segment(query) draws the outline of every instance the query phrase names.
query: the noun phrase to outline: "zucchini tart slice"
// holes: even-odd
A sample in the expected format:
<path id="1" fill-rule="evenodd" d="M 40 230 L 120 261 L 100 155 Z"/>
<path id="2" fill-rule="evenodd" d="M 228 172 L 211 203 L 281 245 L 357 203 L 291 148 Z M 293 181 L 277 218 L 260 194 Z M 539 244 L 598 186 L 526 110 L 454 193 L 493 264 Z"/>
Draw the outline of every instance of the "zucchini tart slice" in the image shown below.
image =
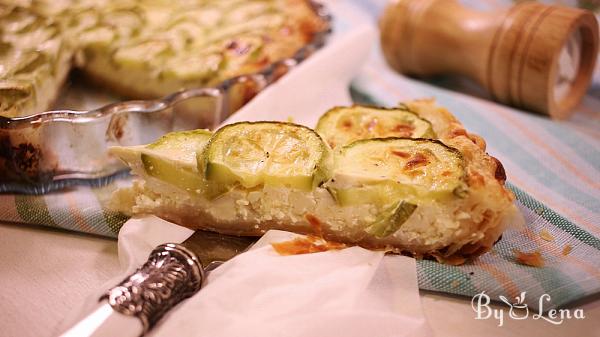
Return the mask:
<path id="1" fill-rule="evenodd" d="M 423 257 L 434 257 L 443 262 L 459 264 L 490 249 L 508 225 L 519 220 L 512 193 L 504 187 L 504 172 L 500 162 L 485 153 L 485 144 L 480 137 L 467 133 L 462 126 L 449 112 L 430 101 L 412 101 L 396 111 L 371 107 L 336 108 L 333 118 L 331 111 L 324 115 L 316 131 L 294 124 L 273 122 L 239 123 L 225 126 L 211 135 L 204 132 L 168 135 L 157 143 L 169 144 L 169 150 L 153 155 L 156 145 L 112 148 L 113 152 L 126 162 L 138 177 L 132 187 L 116 191 L 114 198 L 116 207 L 126 214 L 153 214 L 187 227 L 207 229 L 229 234 L 246 235 L 260 235 L 271 228 L 322 235 L 325 239 Z M 394 116 L 388 118 L 390 112 L 414 126 L 415 138 L 374 134 L 377 138 L 369 138 L 368 123 L 359 123 L 349 132 L 344 128 L 336 130 L 340 120 L 349 116 L 356 121 L 378 118 L 384 126 L 398 122 Z M 324 139 L 336 138 L 337 147 L 333 150 Z M 160 164 L 143 161 L 150 155 L 161 160 Z M 424 135 L 438 139 L 419 138 Z"/>

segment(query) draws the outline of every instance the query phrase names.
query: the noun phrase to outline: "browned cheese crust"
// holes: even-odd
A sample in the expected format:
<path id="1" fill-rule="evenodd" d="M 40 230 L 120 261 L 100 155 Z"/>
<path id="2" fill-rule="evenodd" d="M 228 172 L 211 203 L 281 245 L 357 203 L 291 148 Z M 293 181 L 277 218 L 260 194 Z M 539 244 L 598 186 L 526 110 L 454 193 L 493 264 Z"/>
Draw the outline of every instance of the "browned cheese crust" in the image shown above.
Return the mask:
<path id="1" fill-rule="evenodd" d="M 435 99 L 421 99 L 406 103 L 407 107 L 422 117 L 430 121 L 439 139 L 446 144 L 459 150 L 462 154 L 466 162 L 467 174 L 467 180 L 470 190 L 488 195 L 485 202 L 494 204 L 477 225 L 481 228 L 489 227 L 486 238 L 475 244 L 468 244 L 462 247 L 450 257 L 441 252 L 433 255 L 440 260 L 444 260 L 448 263 L 462 264 L 468 257 L 480 255 L 490 250 L 500 234 L 497 232 L 505 229 L 500 227 L 501 215 L 491 209 L 505 210 L 514 200 L 514 194 L 505 187 L 506 176 L 504 168 L 500 161 L 486 153 L 486 142 L 481 136 L 468 132 L 460 122 L 446 109 L 435 104 Z"/>

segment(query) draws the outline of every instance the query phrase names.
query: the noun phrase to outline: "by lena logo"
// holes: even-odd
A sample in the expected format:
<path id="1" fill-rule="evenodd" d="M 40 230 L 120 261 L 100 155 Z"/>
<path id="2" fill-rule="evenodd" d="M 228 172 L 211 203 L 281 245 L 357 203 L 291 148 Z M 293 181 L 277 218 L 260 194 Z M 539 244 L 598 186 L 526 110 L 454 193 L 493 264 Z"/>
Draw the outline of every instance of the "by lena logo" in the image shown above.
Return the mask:
<path id="1" fill-rule="evenodd" d="M 529 310 L 528 306 L 525 302 L 526 292 L 521 292 L 521 294 L 515 298 L 514 302 L 509 301 L 505 296 L 498 296 L 499 300 L 508 306 L 508 318 L 516 320 L 524 320 L 531 316 L 532 319 L 537 320 L 541 319 L 551 324 L 558 325 L 562 324 L 565 320 L 572 319 L 585 319 L 585 317 L 583 309 L 576 309 L 572 311 L 569 309 L 551 309 L 544 315 L 544 305 L 551 301 L 550 295 L 546 294 L 541 295 L 538 301 L 538 311 L 534 312 Z M 483 291 L 472 298 L 471 305 L 476 314 L 475 319 L 480 320 L 488 319 L 492 318 L 497 320 L 500 327 L 504 325 L 505 308 L 494 308 L 490 306 L 491 297 Z"/>

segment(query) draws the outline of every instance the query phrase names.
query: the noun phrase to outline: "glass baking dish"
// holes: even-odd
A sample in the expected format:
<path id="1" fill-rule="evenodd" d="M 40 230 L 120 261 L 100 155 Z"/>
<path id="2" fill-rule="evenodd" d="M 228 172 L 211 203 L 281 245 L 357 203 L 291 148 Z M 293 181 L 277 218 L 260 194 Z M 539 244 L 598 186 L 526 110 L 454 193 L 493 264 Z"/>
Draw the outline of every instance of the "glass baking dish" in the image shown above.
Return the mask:
<path id="1" fill-rule="evenodd" d="M 292 57 L 276 62 L 259 72 L 229 79 L 214 87 L 187 89 L 169 95 L 161 99 L 128 101 L 113 103 L 89 110 L 54 110 L 23 117 L 9 118 L 0 116 L 0 192 L 11 192 L 31 194 L 41 194 L 75 185 L 103 185 L 120 175 L 126 174 L 125 166 L 116 158 L 107 153 L 108 147 L 116 145 L 135 145 L 149 143 L 165 133 L 172 131 L 202 128 L 213 129 L 262 90 L 276 81 L 324 45 L 327 37 L 331 31 L 331 17 L 324 6 L 315 2 L 311 2 L 313 9 L 326 23 L 326 28 L 314 36 L 313 40 L 295 53 Z"/>

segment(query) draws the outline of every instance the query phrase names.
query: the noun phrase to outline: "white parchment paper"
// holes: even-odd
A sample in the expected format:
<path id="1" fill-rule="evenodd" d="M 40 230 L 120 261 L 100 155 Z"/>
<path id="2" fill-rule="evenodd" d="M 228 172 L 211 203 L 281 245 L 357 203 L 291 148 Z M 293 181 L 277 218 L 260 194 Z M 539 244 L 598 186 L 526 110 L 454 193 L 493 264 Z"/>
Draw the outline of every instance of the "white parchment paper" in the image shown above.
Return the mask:
<path id="1" fill-rule="evenodd" d="M 270 231 L 247 252 L 237 256 L 209 274 L 206 285 L 194 296 L 172 310 L 152 332 L 149 336 L 240 336 L 249 335 L 266 337 L 273 336 L 432 336 L 422 311 L 418 291 L 415 260 L 411 258 L 393 255 L 386 256 L 381 252 L 370 251 L 359 247 L 352 247 L 337 251 L 288 256 L 281 256 L 272 249 L 270 243 L 290 240 L 298 235 L 281 231 Z M 121 230 L 119 241 L 119 254 L 129 271 L 144 262 L 151 249 L 164 242 L 164 232 L 186 238 L 192 231 L 151 216 L 130 220 Z"/>

